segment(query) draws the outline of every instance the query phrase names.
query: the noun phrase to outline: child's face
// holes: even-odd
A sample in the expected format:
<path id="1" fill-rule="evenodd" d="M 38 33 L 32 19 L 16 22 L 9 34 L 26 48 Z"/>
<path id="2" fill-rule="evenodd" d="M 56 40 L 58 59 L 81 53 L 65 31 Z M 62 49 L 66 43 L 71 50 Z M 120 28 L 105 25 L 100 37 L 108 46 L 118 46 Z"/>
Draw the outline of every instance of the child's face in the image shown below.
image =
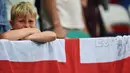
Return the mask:
<path id="1" fill-rule="evenodd" d="M 13 22 L 12 20 L 12 28 L 15 29 L 28 28 L 35 28 L 36 22 L 36 18 L 32 16 L 29 14 L 26 16 L 24 16 L 20 15 L 22 16 L 17 16 L 14 20 Z"/>

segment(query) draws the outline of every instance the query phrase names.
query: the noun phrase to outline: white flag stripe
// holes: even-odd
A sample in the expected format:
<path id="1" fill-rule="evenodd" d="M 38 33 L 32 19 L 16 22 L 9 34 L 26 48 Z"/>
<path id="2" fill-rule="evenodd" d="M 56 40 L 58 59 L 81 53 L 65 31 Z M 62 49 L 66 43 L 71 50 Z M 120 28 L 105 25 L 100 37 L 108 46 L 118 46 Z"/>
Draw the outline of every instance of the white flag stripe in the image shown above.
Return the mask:
<path id="1" fill-rule="evenodd" d="M 92 38 L 84 39 L 80 39 L 80 59 L 81 63 L 91 63 L 110 62 L 120 60 L 125 58 L 130 57 L 130 36 L 123 36 L 125 37 L 117 36 L 119 37 L 114 37 L 98 38 Z"/>
<path id="2" fill-rule="evenodd" d="M 129 57 L 130 57 L 130 36 L 124 36 L 123 40 L 124 40 L 123 44 L 125 49 L 125 54 L 126 52 L 125 56 L 126 58 Z"/>
<path id="3" fill-rule="evenodd" d="M 52 42 L 48 42 L 44 44 L 42 43 L 38 43 L 27 40 L 23 41 L 12 41 L 4 40 L 0 40 L 0 60 L 6 60 L 20 62 L 28 62 L 41 61 L 52 60 L 56 60 L 60 62 L 66 62 L 65 47 L 65 40 L 57 39 L 57 40 Z"/>

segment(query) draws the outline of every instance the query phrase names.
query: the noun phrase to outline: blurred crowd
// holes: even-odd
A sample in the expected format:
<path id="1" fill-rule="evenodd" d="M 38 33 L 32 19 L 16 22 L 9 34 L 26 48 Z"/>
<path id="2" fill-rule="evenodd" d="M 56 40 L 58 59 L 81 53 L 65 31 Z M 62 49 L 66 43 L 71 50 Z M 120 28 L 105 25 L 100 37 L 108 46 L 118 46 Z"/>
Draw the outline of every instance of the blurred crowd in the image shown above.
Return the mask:
<path id="1" fill-rule="evenodd" d="M 0 34 L 7 31 L 11 29 L 10 22 L 9 24 L 10 18 L 10 11 L 13 4 L 16 4 L 23 1 L 29 2 L 33 4 L 36 7 L 38 15 L 37 18 L 37 28 L 41 30 L 42 31 L 54 31 L 56 34 L 58 39 L 59 38 L 81 38 L 98 37 L 124 35 L 129 35 L 130 33 L 130 0 L 0 0 Z"/>

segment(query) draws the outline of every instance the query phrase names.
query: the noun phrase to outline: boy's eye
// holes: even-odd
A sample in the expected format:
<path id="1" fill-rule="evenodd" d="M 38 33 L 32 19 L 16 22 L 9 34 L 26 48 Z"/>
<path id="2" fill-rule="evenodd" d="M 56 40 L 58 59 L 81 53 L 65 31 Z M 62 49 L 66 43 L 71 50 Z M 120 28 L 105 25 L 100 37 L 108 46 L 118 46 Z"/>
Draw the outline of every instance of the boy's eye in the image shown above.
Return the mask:
<path id="1" fill-rule="evenodd" d="M 23 22 L 23 20 L 19 20 L 19 22 Z"/>
<path id="2" fill-rule="evenodd" d="M 31 20 L 28 22 L 32 23 L 34 21 Z"/>

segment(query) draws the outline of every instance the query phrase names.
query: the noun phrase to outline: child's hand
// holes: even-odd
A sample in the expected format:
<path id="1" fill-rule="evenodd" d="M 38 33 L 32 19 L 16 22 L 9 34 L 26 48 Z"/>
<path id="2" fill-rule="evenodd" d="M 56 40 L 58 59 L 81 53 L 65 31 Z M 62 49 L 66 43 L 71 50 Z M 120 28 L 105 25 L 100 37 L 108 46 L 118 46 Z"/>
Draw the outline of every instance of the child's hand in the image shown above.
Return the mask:
<path id="1" fill-rule="evenodd" d="M 29 40 L 41 42 L 48 42 L 56 40 L 56 34 L 54 32 L 50 31 L 43 31 L 45 32 L 41 32 L 30 35 L 22 39 L 23 40 Z"/>
<path id="2" fill-rule="evenodd" d="M 29 38 L 29 36 L 36 33 L 41 32 L 39 29 L 35 28 L 25 28 L 23 29 L 27 29 L 27 32 L 28 30 L 30 34 L 31 35 L 25 36 L 24 38 L 21 38 L 21 40 L 28 40 Z"/>
<path id="3" fill-rule="evenodd" d="M 21 39 L 22 40 L 30 40 L 30 36 L 28 36 Z"/>
<path id="4" fill-rule="evenodd" d="M 35 28 L 25 28 L 23 29 L 25 33 L 26 32 L 28 32 L 30 34 L 25 36 L 26 37 L 21 38 L 21 40 L 28 40 L 30 35 L 41 32 L 39 29 Z M 27 31 L 25 31 L 25 30 L 26 30 Z"/>
<path id="5" fill-rule="evenodd" d="M 35 28 L 29 28 L 30 34 L 32 34 L 36 33 L 41 32 L 39 29 Z"/>

